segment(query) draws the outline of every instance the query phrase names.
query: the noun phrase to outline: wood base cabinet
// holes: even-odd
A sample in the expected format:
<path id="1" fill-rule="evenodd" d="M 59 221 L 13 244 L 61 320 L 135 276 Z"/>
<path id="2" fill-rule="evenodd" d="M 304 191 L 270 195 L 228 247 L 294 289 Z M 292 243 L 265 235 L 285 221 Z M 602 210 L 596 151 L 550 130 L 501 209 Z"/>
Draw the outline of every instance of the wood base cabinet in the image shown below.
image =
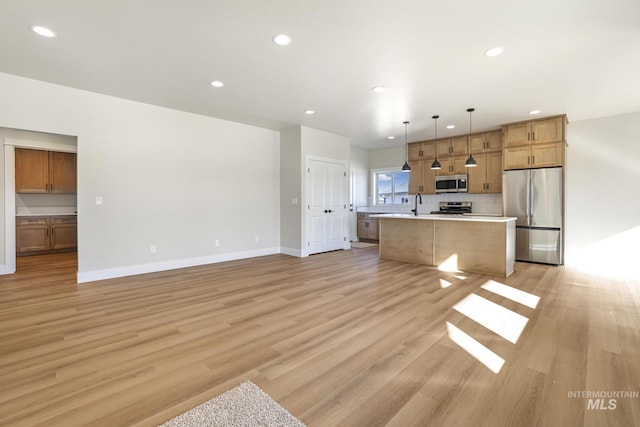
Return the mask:
<path id="1" fill-rule="evenodd" d="M 377 215 L 377 213 L 359 212 L 357 215 L 357 235 L 358 239 L 363 240 L 378 241 L 379 237 L 378 232 L 378 218 L 371 218 L 371 215 Z"/>
<path id="2" fill-rule="evenodd" d="M 17 217 L 16 224 L 16 251 L 18 256 L 42 254 L 69 251 L 73 251 L 77 249 L 77 220 L 75 216 L 71 215 L 62 215 L 60 216 L 39 216 Z"/>

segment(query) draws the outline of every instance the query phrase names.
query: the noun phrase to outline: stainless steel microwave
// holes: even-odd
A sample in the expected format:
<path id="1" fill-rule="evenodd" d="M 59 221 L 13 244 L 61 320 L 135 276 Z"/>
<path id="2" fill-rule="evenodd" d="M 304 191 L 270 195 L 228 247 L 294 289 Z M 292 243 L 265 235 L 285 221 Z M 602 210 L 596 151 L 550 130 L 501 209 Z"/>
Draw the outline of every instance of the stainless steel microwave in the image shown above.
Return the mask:
<path id="1" fill-rule="evenodd" d="M 447 193 L 468 192 L 468 185 L 467 174 L 461 174 L 459 175 L 437 176 L 435 178 L 435 193 Z"/>

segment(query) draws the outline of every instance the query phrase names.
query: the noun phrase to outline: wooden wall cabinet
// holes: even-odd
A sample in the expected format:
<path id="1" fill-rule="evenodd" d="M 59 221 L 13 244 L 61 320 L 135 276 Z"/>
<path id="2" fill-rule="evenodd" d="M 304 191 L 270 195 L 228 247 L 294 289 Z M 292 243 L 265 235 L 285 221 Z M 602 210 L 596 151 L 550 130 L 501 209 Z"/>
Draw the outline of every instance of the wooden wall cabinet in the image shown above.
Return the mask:
<path id="1" fill-rule="evenodd" d="M 439 139 L 437 142 L 438 147 L 437 149 L 438 153 L 438 157 L 462 155 L 468 154 L 468 136 L 467 135 L 461 136 Z"/>
<path id="2" fill-rule="evenodd" d="M 438 159 L 441 164 L 441 169 L 435 171 L 438 176 L 450 175 L 463 174 L 467 173 L 467 168 L 465 167 L 465 163 L 469 155 L 464 155 L 462 156 L 451 156 L 440 158 Z"/>
<path id="3" fill-rule="evenodd" d="M 483 133 L 473 134 L 471 136 L 470 145 L 472 154 L 483 153 L 495 151 L 501 151 L 503 147 L 502 144 L 502 130 L 492 131 Z"/>
<path id="4" fill-rule="evenodd" d="M 76 193 L 77 189 L 77 180 L 76 176 L 77 162 L 77 157 L 75 153 L 56 152 L 50 151 L 17 148 L 15 149 L 16 171 L 16 193 Z"/>
<path id="5" fill-rule="evenodd" d="M 504 142 L 503 159 L 503 170 L 560 166 L 564 166 L 565 130 L 566 116 L 563 115 L 539 120 L 509 124 L 503 126 L 503 138 Z"/>
<path id="6" fill-rule="evenodd" d="M 469 179 L 469 193 L 481 194 L 482 193 L 501 193 L 502 189 L 502 173 L 503 169 L 502 154 L 502 130 L 488 132 L 475 134 L 471 135 L 470 145 L 472 154 L 477 163 L 476 168 L 467 168 Z"/>
<path id="7" fill-rule="evenodd" d="M 435 171 L 431 169 L 431 165 L 434 159 L 430 159 L 426 160 L 418 160 L 408 161 L 411 168 L 409 180 L 409 194 L 414 195 L 418 193 L 423 194 L 435 194 Z"/>
<path id="8" fill-rule="evenodd" d="M 370 240 L 377 241 L 379 240 L 378 229 L 378 218 L 371 218 L 371 215 L 375 215 L 378 213 L 361 212 L 357 212 L 357 235 L 358 239 L 363 240 Z"/>
<path id="9" fill-rule="evenodd" d="M 41 254 L 73 250 L 77 250 L 77 220 L 75 216 L 71 215 L 62 215 L 58 216 L 41 216 L 17 217 L 16 222 L 16 251 L 18 255 Z"/>
<path id="10" fill-rule="evenodd" d="M 408 144 L 408 160 L 414 160 L 433 159 L 435 156 L 433 141 L 423 141 L 421 142 L 416 142 Z"/>
<path id="11" fill-rule="evenodd" d="M 472 168 L 468 168 L 469 193 L 481 194 L 484 193 L 502 193 L 502 151 L 491 151 L 493 152 L 479 153 L 474 156 L 478 165 Z"/>

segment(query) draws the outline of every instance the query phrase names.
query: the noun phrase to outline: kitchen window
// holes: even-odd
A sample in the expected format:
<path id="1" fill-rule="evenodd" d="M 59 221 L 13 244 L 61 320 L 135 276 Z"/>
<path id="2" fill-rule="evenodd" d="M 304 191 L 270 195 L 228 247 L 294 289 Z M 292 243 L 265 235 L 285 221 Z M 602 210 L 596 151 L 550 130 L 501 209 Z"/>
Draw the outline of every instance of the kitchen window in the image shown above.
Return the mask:
<path id="1" fill-rule="evenodd" d="M 409 177 L 409 173 L 398 170 L 383 170 L 379 171 L 375 171 L 373 175 L 374 189 L 374 203 L 378 205 L 407 204 L 409 200 L 408 189 Z"/>

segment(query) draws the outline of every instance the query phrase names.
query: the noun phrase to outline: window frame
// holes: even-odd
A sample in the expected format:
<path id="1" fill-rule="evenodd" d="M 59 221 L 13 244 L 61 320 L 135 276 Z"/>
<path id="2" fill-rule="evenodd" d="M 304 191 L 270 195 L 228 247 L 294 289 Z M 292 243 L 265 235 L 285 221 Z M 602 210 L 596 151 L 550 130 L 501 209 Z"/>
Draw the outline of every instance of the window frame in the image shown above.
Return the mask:
<path id="1" fill-rule="evenodd" d="M 404 172 L 401 168 L 379 168 L 371 170 L 372 192 L 373 205 L 380 206 L 403 206 L 409 204 L 409 191 L 408 172 Z M 398 203 L 379 203 L 378 180 L 378 174 L 390 174 L 392 178 L 391 191 L 391 197 L 393 201 L 397 197 L 404 198 L 401 196 L 396 196 L 396 191 L 395 174 L 398 173 L 407 174 L 407 189 L 405 201 Z"/>

